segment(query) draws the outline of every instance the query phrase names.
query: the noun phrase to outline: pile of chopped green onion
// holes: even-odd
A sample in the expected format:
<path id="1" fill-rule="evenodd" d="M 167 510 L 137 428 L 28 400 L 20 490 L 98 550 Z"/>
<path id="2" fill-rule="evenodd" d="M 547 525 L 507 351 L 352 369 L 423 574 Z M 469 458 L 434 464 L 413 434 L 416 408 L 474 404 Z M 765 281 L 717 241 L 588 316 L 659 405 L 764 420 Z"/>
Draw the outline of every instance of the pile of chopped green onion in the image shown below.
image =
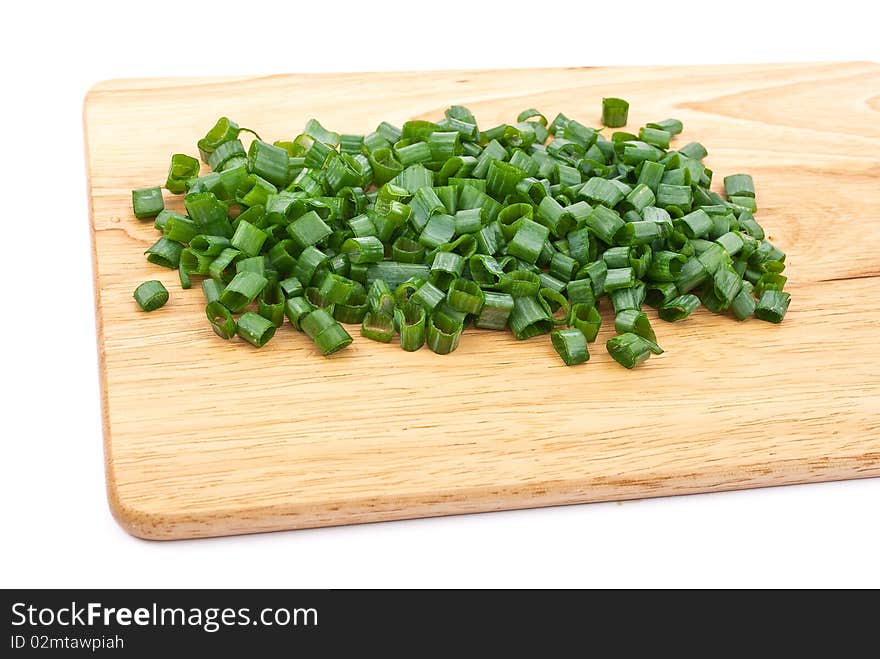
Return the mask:
<path id="1" fill-rule="evenodd" d="M 359 324 L 362 337 L 388 343 L 396 337 L 407 352 L 426 346 L 440 355 L 456 350 L 465 326 L 501 330 L 508 328 L 518 340 L 545 334 L 567 366 L 586 362 L 602 321 L 597 307 L 606 296 L 614 314 L 615 335 L 605 346 L 615 360 L 629 369 L 661 351 L 643 305 L 655 307 L 661 320 L 682 321 L 701 305 L 713 312 L 779 323 L 789 307 L 783 252 L 770 243 L 753 215 L 757 209 L 753 181 L 747 173 L 724 177 L 724 196 L 709 189 L 714 173 L 702 163 L 708 151 L 696 141 L 672 150 L 669 144 L 684 128 L 676 118 L 647 124 L 635 134 L 614 131 L 608 140 L 601 132 L 560 114 L 551 123 L 534 108 L 521 112 L 515 122 L 481 131 L 468 108 L 452 105 L 439 122 L 411 120 L 399 128 L 384 121 L 369 135 L 337 134 L 312 119 L 294 140 L 269 143 L 223 116 L 197 145 L 202 159 L 213 171 L 201 175 L 199 159 L 183 154 L 173 154 L 165 188 L 183 197 L 184 214 L 166 210 L 159 186 L 132 192 L 135 217 L 152 218 L 163 236 L 145 252 L 152 263 L 178 270 L 182 288 L 190 288 L 193 277 L 201 277 L 207 316 L 216 334 L 226 340 L 236 335 L 260 348 L 287 319 L 327 356 L 349 345 L 353 339 L 343 325 Z M 134 297 L 146 312 L 163 306 L 169 294 L 159 281 L 139 285 Z M 611 127 L 625 126 L 629 107 L 625 99 L 603 99 L 602 124 Z M 238 137 L 243 130 L 255 136 L 247 150 Z"/>

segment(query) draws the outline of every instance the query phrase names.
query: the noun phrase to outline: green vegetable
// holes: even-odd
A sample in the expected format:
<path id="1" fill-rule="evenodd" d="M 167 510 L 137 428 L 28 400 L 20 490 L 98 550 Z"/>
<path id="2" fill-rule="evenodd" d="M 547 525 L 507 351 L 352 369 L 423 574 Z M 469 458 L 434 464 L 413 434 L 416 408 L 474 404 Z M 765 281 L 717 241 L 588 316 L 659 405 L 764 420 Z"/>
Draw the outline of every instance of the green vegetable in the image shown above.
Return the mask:
<path id="1" fill-rule="evenodd" d="M 618 98 L 609 97 L 602 100 L 602 124 L 608 127 L 620 127 L 626 125 L 628 116 L 629 104 L 626 100 Z"/>
<path id="2" fill-rule="evenodd" d="M 563 329 L 561 330 L 554 330 L 551 334 L 551 341 L 554 348 L 567 366 L 570 366 L 583 363 L 589 359 L 586 336 L 577 329 Z"/>
<path id="3" fill-rule="evenodd" d="M 132 203 L 134 215 L 139 219 L 156 217 L 164 208 L 164 201 L 162 195 L 161 188 L 157 186 L 132 191 Z"/>
<path id="4" fill-rule="evenodd" d="M 270 142 L 223 116 L 198 142 L 199 156 L 213 170 L 202 174 L 200 160 L 183 153 L 172 154 L 164 187 L 182 197 L 182 210 L 165 209 L 161 187 L 132 190 L 134 216 L 151 219 L 162 235 L 145 253 L 151 263 L 177 270 L 182 289 L 201 276 L 208 322 L 222 339 L 238 335 L 256 346 L 263 346 L 286 319 L 328 356 L 353 341 L 343 324 L 359 325 L 364 338 L 390 343 L 398 333 L 403 350 L 416 351 L 424 344 L 440 355 L 456 350 L 466 325 L 488 330 L 508 330 L 521 340 L 545 334 L 567 365 L 588 361 L 587 344 L 596 340 L 603 319 L 598 309 L 608 297 L 617 334 L 605 345 L 614 358 L 629 369 L 660 350 L 644 305 L 652 306 L 664 321 L 682 321 L 701 305 L 713 312 L 780 323 L 789 305 L 784 252 L 769 242 L 757 219 L 754 180 L 742 172 L 723 177 L 724 196 L 710 189 L 714 173 L 703 162 L 709 153 L 701 143 L 675 144 L 684 126 L 675 118 L 609 134 L 559 113 L 551 122 L 535 108 L 522 111 L 513 123 L 481 128 L 468 108 L 452 105 L 438 121 L 412 120 L 399 127 L 383 122 L 366 134 L 339 134 L 311 118 L 297 137 Z M 603 98 L 602 125 L 614 128 L 627 124 L 629 104 L 623 99 Z M 147 311 L 163 305 L 169 294 L 159 282 L 145 282 L 134 294 Z M 253 133 L 254 139 L 241 143 L 241 132 Z"/>
<path id="5" fill-rule="evenodd" d="M 148 312 L 153 311 L 165 305 L 169 297 L 169 293 L 163 284 L 155 279 L 141 283 L 135 290 L 133 296 L 142 310 Z"/>

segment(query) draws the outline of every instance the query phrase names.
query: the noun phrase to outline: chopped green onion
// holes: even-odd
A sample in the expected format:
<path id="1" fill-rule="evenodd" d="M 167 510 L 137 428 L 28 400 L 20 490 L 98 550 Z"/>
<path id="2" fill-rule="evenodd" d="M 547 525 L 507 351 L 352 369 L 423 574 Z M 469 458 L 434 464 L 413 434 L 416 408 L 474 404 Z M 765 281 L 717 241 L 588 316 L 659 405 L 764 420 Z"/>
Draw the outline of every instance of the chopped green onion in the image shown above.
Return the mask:
<path id="1" fill-rule="evenodd" d="M 135 290 L 133 296 L 142 310 L 148 312 L 153 311 L 165 305 L 169 297 L 169 293 L 163 284 L 155 279 L 141 283 Z"/>
<path id="2" fill-rule="evenodd" d="M 237 328 L 237 324 L 231 312 L 217 300 L 209 301 L 206 307 L 206 315 L 211 325 L 213 330 L 219 337 L 227 340 L 234 336 Z"/>
<path id="3" fill-rule="evenodd" d="M 673 299 L 662 306 L 658 310 L 658 314 L 661 319 L 668 322 L 674 322 L 682 320 L 686 318 L 695 310 L 700 306 L 700 300 L 694 294 L 684 294 Z"/>
<path id="4" fill-rule="evenodd" d="M 627 369 L 631 369 L 648 359 L 652 351 L 651 346 L 644 338 L 633 333 L 626 333 L 610 338 L 606 343 L 606 348 L 609 353 L 616 361 Z"/>
<path id="5" fill-rule="evenodd" d="M 394 310 L 394 321 L 400 336 L 400 345 L 403 350 L 410 352 L 420 349 L 425 341 L 425 328 L 427 316 L 423 307 L 413 302 L 407 302 Z"/>
<path id="6" fill-rule="evenodd" d="M 583 333 L 577 329 L 563 329 L 559 330 L 554 330 L 551 334 L 551 341 L 554 348 L 566 365 L 570 366 L 586 362 L 589 358 L 589 354 L 587 345 L 587 341 Z"/>
<path id="7" fill-rule="evenodd" d="M 152 218 L 158 215 L 164 208 L 164 201 L 162 195 L 161 188 L 157 186 L 132 191 L 132 203 L 134 215 L 139 219 Z"/>
<path id="8" fill-rule="evenodd" d="M 392 316 L 381 312 L 370 311 L 363 318 L 361 329 L 361 335 L 371 340 L 379 342 L 387 343 L 391 341 L 395 334 L 394 320 Z"/>
<path id="9" fill-rule="evenodd" d="M 454 319 L 444 314 L 432 314 L 427 322 L 426 335 L 426 341 L 429 348 L 434 352 L 438 354 L 448 354 L 454 351 L 458 347 L 463 329 L 462 325 Z"/>
<path id="10" fill-rule="evenodd" d="M 264 346 L 274 335 L 276 328 L 273 322 L 254 312 L 249 311 L 244 313 L 239 317 L 236 328 L 236 332 L 239 336 L 258 348 Z"/>
<path id="11" fill-rule="evenodd" d="M 790 302 L 790 295 L 782 291 L 770 289 L 763 292 L 754 312 L 755 317 L 768 322 L 775 323 L 780 323 L 783 319 L 788 309 Z"/>
<path id="12" fill-rule="evenodd" d="M 149 218 L 162 235 L 145 253 L 149 262 L 177 270 L 182 289 L 192 287 L 192 275 L 210 275 L 202 283 L 208 319 L 217 334 L 227 339 L 237 333 L 255 345 L 263 345 L 287 316 L 293 326 L 309 335 L 324 355 L 346 347 L 353 339 L 340 323 L 359 324 L 365 337 L 389 343 L 398 332 L 403 350 L 418 350 L 425 341 L 437 353 L 452 352 L 469 320 L 479 329 L 509 329 L 518 340 L 550 332 L 550 342 L 568 364 L 587 360 L 586 343 L 596 339 L 602 319 L 596 307 L 608 296 L 619 335 L 606 344 L 613 357 L 630 368 L 660 349 L 642 305 L 654 307 L 663 321 L 683 320 L 701 305 L 715 313 L 729 310 L 734 317 L 781 321 L 787 310 L 785 253 L 770 243 L 755 216 L 757 205 L 753 178 L 745 173 L 724 176 L 723 196 L 710 188 L 714 174 L 704 163 L 708 150 L 696 141 L 671 151 L 669 142 L 684 129 L 677 118 L 648 123 L 636 132 L 615 130 L 608 139 L 598 130 L 560 113 L 551 122 L 534 108 L 522 111 L 515 122 L 480 128 L 471 110 L 453 105 L 437 121 L 409 120 L 400 129 L 384 121 L 368 134 L 341 134 L 312 119 L 294 140 L 268 141 L 222 116 L 198 143 L 199 154 L 212 170 L 202 174 L 199 160 L 183 153 L 173 153 L 164 186 L 173 194 L 183 194 L 184 213 L 166 210 L 161 187 L 132 190 L 134 217 Z M 603 98 L 602 124 L 618 128 L 628 121 L 628 103 L 620 98 Z M 239 138 L 242 131 L 255 134 L 247 149 Z"/>
<path id="13" fill-rule="evenodd" d="M 618 98 L 609 97 L 602 100 L 602 125 L 609 127 L 620 127 L 626 125 L 628 117 L 629 104 L 626 100 Z"/>

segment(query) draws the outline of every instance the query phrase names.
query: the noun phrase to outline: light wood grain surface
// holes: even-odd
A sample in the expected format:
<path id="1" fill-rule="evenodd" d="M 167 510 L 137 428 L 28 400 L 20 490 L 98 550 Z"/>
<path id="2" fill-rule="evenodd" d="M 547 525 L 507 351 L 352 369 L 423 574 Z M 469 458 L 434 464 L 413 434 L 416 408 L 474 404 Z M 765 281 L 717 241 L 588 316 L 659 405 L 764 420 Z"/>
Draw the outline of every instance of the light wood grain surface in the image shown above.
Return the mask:
<path id="1" fill-rule="evenodd" d="M 850 63 L 672 68 L 618 68 L 276 76 L 215 79 L 118 80 L 101 83 L 88 92 L 85 107 L 108 491 L 112 513 L 131 534 L 156 539 L 199 537 L 582 502 L 646 497 L 880 475 L 880 308 L 880 64 Z M 215 337 L 205 319 L 200 290 L 181 291 L 175 273 L 146 263 L 141 253 L 157 238 L 151 222 L 136 221 L 130 210 L 130 189 L 162 184 L 171 152 L 195 153 L 195 142 L 222 113 L 272 139 L 291 139 L 312 115 L 339 132 L 369 132 L 381 119 L 435 118 L 451 103 L 466 104 L 484 127 L 512 119 L 523 108 L 534 107 L 596 125 L 603 95 L 630 99 L 630 127 L 672 116 L 683 119 L 686 132 L 677 141 L 703 141 L 718 184 L 725 174 L 746 171 L 755 176 L 760 221 L 787 255 L 792 306 L 782 326 L 715 316 L 703 311 L 681 324 L 664 324 L 649 312 L 665 352 L 631 373 L 614 364 L 603 348 L 612 328 L 607 318 L 588 364 L 563 367 L 546 337 L 516 343 L 508 334 L 468 330 L 457 352 L 441 358 L 425 349 L 413 354 L 362 339 L 331 359 L 321 358 L 309 340 L 285 325 L 263 350 Z M 168 306 L 151 314 L 139 312 L 131 293 L 139 282 L 153 277 L 164 282 L 172 294 Z M 181 199 L 167 196 L 169 207 L 179 208 Z"/>

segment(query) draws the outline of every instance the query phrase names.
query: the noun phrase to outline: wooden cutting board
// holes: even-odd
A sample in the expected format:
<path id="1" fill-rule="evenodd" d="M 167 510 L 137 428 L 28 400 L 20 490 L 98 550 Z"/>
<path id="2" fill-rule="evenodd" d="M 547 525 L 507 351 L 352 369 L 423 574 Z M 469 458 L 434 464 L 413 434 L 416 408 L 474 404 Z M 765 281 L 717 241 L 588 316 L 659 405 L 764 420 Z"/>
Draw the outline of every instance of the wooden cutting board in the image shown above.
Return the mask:
<path id="1" fill-rule="evenodd" d="M 880 475 L 880 64 L 847 63 L 654 68 L 592 68 L 131 80 L 101 82 L 86 95 L 85 111 L 108 490 L 112 512 L 126 530 L 145 539 L 188 538 L 595 501 L 648 497 Z M 340 132 L 369 132 L 382 119 L 438 118 L 450 103 L 470 106 L 482 127 L 513 120 L 520 109 L 535 107 L 596 125 L 603 95 L 630 99 L 630 129 L 670 116 L 682 119 L 686 129 L 677 144 L 696 139 L 708 146 L 717 184 L 729 173 L 748 171 L 755 178 L 760 220 L 773 241 L 786 251 L 792 306 L 782 326 L 715 316 L 702 310 L 681 324 L 664 324 L 649 310 L 665 353 L 632 372 L 615 365 L 603 348 L 613 328 L 608 316 L 587 365 L 563 367 L 546 337 L 516 343 L 509 334 L 468 330 L 455 354 L 440 357 L 425 349 L 412 354 L 358 337 L 350 348 L 327 360 L 318 355 L 309 340 L 286 324 L 263 350 L 215 337 L 206 321 L 201 291 L 180 289 L 176 273 L 147 263 L 141 253 L 158 237 L 151 224 L 132 217 L 129 190 L 164 183 L 170 153 L 196 153 L 195 142 L 222 113 L 272 139 L 291 139 L 311 116 Z M 168 306 L 150 314 L 138 311 L 131 292 L 142 280 L 160 278 L 172 293 Z M 166 195 L 168 207 L 181 208 L 180 198 Z"/>

